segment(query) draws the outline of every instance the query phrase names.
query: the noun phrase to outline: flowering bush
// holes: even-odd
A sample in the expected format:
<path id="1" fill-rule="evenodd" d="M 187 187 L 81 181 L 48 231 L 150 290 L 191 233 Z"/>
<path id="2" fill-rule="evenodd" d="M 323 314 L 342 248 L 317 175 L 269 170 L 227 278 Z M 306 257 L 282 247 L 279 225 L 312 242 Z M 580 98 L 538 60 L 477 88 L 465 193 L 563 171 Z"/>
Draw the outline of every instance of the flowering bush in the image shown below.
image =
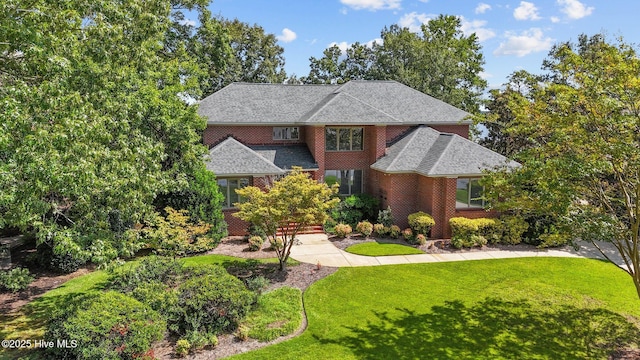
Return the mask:
<path id="1" fill-rule="evenodd" d="M 347 236 L 352 233 L 352 229 L 350 225 L 346 224 L 337 224 L 334 230 L 336 235 L 339 237 L 343 238 Z"/>
<path id="2" fill-rule="evenodd" d="M 367 237 L 371 235 L 373 231 L 373 224 L 365 220 L 366 221 L 359 222 L 356 227 L 356 230 L 361 234 Z"/>

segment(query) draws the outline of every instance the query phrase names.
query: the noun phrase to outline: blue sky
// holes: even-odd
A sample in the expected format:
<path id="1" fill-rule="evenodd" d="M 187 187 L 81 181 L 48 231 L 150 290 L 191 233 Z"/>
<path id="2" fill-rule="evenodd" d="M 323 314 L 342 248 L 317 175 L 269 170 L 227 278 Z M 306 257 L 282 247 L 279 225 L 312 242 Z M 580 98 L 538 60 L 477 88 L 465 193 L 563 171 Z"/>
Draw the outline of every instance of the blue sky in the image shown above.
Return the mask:
<path id="1" fill-rule="evenodd" d="M 354 42 L 367 43 L 379 39 L 383 27 L 396 24 L 418 30 L 420 24 L 440 14 L 454 15 L 461 18 L 464 32 L 469 33 L 475 32 L 479 36 L 486 62 L 483 76 L 492 88 L 501 86 L 512 72 L 522 69 L 539 74 L 542 61 L 554 44 L 571 40 L 575 41 L 580 33 L 591 35 L 603 31 L 611 38 L 621 36 L 629 43 L 638 43 L 638 15 L 640 11 L 640 0 L 610 0 L 606 1 L 584 0 L 507 1 L 435 0 L 214 0 L 209 7 L 213 14 L 262 26 L 266 32 L 276 34 L 285 52 L 287 74 L 307 75 L 309 71 L 309 56 L 321 57 L 324 49 L 335 43 L 345 47 Z"/>

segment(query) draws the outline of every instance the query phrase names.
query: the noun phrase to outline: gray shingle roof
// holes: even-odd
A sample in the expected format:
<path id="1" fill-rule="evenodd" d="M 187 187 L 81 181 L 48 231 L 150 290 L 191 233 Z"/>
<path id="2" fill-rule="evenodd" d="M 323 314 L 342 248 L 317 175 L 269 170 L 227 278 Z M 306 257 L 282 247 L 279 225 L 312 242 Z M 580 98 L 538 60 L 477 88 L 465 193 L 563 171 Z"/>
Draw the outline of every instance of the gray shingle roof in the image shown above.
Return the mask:
<path id="1" fill-rule="evenodd" d="M 306 145 L 264 145 L 262 146 L 250 146 L 250 148 L 267 159 L 281 169 L 285 170 L 289 170 L 294 166 L 299 166 L 303 168 L 303 170 L 315 170 L 319 169 L 318 165 Z"/>
<path id="2" fill-rule="evenodd" d="M 441 133 L 427 126 L 422 126 L 417 128 L 389 148 L 387 154 L 371 165 L 373 169 L 389 173 L 416 173 L 426 176 L 438 177 L 447 176 L 480 176 L 484 170 L 488 170 L 495 167 L 504 166 L 514 167 L 518 164 L 497 153 L 492 151 L 458 135 Z"/>
<path id="3" fill-rule="evenodd" d="M 198 114 L 207 118 L 209 124 L 258 125 L 342 125 L 357 124 L 361 125 L 428 124 L 454 124 L 465 121 L 469 114 L 448 104 L 394 81 L 351 81 L 341 85 L 299 85 L 275 84 L 234 83 L 202 100 L 199 104 Z"/>
<path id="4" fill-rule="evenodd" d="M 229 137 L 214 147 L 209 151 L 209 157 L 205 160 L 207 169 L 219 176 L 238 176 L 263 175 L 282 174 L 284 171 L 266 158 L 260 154 L 244 145 L 233 138 Z"/>

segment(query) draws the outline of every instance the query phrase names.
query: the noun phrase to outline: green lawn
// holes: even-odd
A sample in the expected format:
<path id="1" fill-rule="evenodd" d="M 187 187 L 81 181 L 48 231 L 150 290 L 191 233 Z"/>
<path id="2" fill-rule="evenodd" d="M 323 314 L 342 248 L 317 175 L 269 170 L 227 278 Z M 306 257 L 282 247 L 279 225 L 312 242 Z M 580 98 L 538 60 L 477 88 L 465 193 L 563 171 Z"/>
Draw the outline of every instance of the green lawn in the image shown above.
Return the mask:
<path id="1" fill-rule="evenodd" d="M 399 244 L 371 242 L 366 242 L 352 245 L 345 249 L 346 251 L 354 254 L 369 256 L 380 256 L 401 255 L 420 254 L 424 254 L 424 252 L 418 249 L 412 247 Z"/>
<path id="2" fill-rule="evenodd" d="M 640 334 L 636 325 L 640 316 L 640 305 L 631 278 L 611 264 L 595 260 L 563 258 L 523 258 L 513 259 L 369 267 L 344 268 L 310 287 L 304 296 L 309 323 L 308 329 L 298 338 L 246 354 L 236 355 L 233 359 L 597 359 L 606 359 L 614 344 L 638 341 Z"/>

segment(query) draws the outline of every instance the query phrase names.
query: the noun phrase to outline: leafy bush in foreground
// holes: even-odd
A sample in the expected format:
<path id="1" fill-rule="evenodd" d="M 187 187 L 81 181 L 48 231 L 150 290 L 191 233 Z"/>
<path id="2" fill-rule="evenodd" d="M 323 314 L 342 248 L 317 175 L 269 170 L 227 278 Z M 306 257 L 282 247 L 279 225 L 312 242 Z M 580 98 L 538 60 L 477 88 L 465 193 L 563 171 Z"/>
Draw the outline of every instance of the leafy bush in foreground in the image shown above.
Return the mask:
<path id="1" fill-rule="evenodd" d="M 162 339 L 166 330 L 166 323 L 159 314 L 146 305 L 128 296 L 113 291 L 109 291 L 91 298 L 81 303 L 71 315 L 66 314 L 53 321 L 49 324 L 45 338 L 52 339 L 66 339 L 71 346 L 67 348 L 62 347 L 48 349 L 49 353 L 57 358 L 95 359 L 132 359 L 147 355 L 153 343 Z"/>
<path id="2" fill-rule="evenodd" d="M 34 276 L 31 275 L 28 269 L 24 268 L 15 268 L 8 271 L 4 271 L 0 272 L 0 289 L 12 292 L 18 292 L 27 288 L 32 281 L 34 280 Z"/>

